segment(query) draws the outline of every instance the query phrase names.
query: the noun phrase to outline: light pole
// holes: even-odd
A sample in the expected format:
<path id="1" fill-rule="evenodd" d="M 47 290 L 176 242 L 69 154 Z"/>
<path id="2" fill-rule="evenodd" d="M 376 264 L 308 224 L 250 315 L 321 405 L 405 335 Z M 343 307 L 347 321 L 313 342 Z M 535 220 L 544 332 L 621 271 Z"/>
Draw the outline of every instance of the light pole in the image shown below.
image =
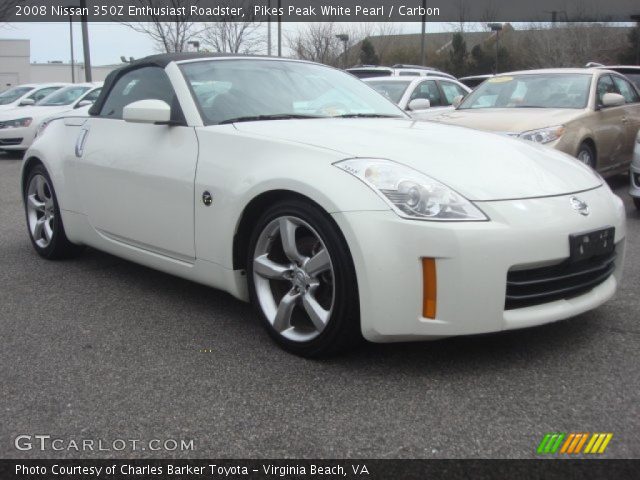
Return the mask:
<path id="1" fill-rule="evenodd" d="M 92 78 L 90 52 L 89 40 L 87 22 L 87 15 L 83 14 L 81 17 L 82 26 L 83 48 L 84 59 L 85 77 L 85 82 L 91 82 Z M 86 4 L 86 0 L 80 0 L 80 6 L 83 12 L 87 11 Z"/>
<path id="2" fill-rule="evenodd" d="M 426 49 L 425 45 L 426 41 L 426 0 L 423 0 L 422 4 L 423 10 L 421 30 L 421 65 L 424 66 L 426 65 Z"/>
<path id="3" fill-rule="evenodd" d="M 278 57 L 282 57 L 282 38 L 281 21 L 281 17 L 280 13 L 281 9 L 281 0 L 278 0 L 277 7 L 278 5 L 277 26 L 277 31 Z"/>
<path id="4" fill-rule="evenodd" d="M 503 27 L 501 23 L 490 23 L 486 25 L 491 29 L 491 30 L 495 32 L 496 38 L 495 61 L 495 72 L 493 73 L 497 74 L 499 70 L 499 65 L 498 61 L 499 53 L 499 34 Z"/>
<path id="5" fill-rule="evenodd" d="M 74 52 L 73 29 L 73 24 L 72 17 L 70 14 L 69 19 L 69 26 L 70 42 L 71 64 L 71 73 L 72 83 L 75 83 L 75 67 Z"/>
<path id="6" fill-rule="evenodd" d="M 343 67 L 346 68 L 347 66 L 347 44 L 349 40 L 349 36 L 346 34 L 337 34 L 336 37 L 338 39 L 342 42 L 343 42 L 343 47 L 344 51 L 343 56 Z"/>
<path id="7" fill-rule="evenodd" d="M 196 50 L 196 52 L 199 52 L 200 46 L 200 42 L 196 40 L 191 40 L 187 42 L 187 44 L 193 46 Z"/>

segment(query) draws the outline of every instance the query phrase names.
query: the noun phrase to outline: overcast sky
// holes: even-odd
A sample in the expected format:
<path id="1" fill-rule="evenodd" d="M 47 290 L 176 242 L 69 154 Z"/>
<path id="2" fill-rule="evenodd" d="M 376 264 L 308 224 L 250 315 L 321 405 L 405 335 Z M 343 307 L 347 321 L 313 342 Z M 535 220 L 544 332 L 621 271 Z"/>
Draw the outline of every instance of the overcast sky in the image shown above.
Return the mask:
<path id="1" fill-rule="evenodd" d="M 89 27 L 91 58 L 93 65 L 102 65 L 120 63 L 120 56 L 139 58 L 156 52 L 153 43 L 146 35 L 138 33 L 123 25 L 114 23 L 89 23 Z M 0 26 L 0 38 L 14 38 L 29 39 L 31 46 L 31 61 L 41 63 L 55 60 L 70 62 L 69 23 L 13 23 Z M 75 57 L 76 61 L 82 60 L 82 40 L 80 23 L 73 23 Z M 405 23 L 396 25 L 405 33 L 420 33 L 420 23 Z M 451 26 L 447 24 L 436 24 L 432 23 L 427 25 L 428 31 L 441 31 Z M 282 26 L 285 33 L 297 30 L 300 24 L 283 22 Z M 275 46 L 276 24 L 272 24 L 272 31 L 275 53 Z"/>

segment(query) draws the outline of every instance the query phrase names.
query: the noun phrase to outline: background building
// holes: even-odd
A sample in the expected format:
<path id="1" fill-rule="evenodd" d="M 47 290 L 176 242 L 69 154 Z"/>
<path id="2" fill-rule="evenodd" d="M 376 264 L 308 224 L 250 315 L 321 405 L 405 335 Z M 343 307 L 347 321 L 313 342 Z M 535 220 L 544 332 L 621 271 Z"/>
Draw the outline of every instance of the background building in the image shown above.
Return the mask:
<path id="1" fill-rule="evenodd" d="M 71 83 L 73 75 L 76 83 L 85 82 L 85 72 L 83 63 L 74 63 L 73 74 L 71 64 L 53 60 L 46 63 L 30 63 L 30 39 L 0 39 L 0 92 L 16 85 L 28 83 L 65 82 Z M 114 65 L 92 66 L 92 81 L 103 81 L 110 72 L 121 65 Z"/>

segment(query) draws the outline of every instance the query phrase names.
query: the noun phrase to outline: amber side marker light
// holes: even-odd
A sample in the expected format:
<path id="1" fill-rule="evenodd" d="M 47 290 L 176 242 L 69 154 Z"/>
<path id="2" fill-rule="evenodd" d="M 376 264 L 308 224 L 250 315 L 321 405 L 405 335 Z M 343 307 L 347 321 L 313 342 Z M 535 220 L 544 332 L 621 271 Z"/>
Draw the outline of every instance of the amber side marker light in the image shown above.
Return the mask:
<path id="1" fill-rule="evenodd" d="M 435 319 L 436 317 L 437 280 L 436 273 L 436 262 L 434 258 L 422 258 L 423 282 L 423 310 L 422 315 L 426 318 Z"/>

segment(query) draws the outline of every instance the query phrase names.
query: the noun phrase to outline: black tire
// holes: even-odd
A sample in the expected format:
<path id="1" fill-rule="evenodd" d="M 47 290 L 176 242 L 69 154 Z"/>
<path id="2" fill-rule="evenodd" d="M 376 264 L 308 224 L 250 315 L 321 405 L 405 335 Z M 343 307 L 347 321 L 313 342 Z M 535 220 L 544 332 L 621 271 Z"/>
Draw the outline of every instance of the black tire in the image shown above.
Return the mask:
<path id="1" fill-rule="evenodd" d="M 29 170 L 24 186 L 23 197 L 27 224 L 27 228 L 32 245 L 38 254 L 43 257 L 50 260 L 72 258 L 78 255 L 83 251 L 84 247 L 79 245 L 74 244 L 68 240 L 64 228 L 54 187 L 50 177 L 45 167 L 41 164 L 38 164 Z M 45 189 L 46 193 L 52 201 L 52 208 L 49 209 L 49 213 L 53 213 L 50 223 L 52 232 L 50 239 L 47 245 L 43 246 L 34 238 L 34 234 L 30 225 L 30 214 L 28 206 L 29 198 L 29 187 L 33 179 L 39 176 L 44 177 L 47 183 Z"/>
<path id="2" fill-rule="evenodd" d="M 357 283 L 355 268 L 346 243 L 339 229 L 330 216 L 318 207 L 308 202 L 296 199 L 276 203 L 266 210 L 258 221 L 252 233 L 247 254 L 247 274 L 250 299 L 257 311 L 268 334 L 286 351 L 301 356 L 311 358 L 325 357 L 352 349 L 362 342 Z M 265 313 L 259 301 L 254 278 L 254 259 L 257 245 L 262 233 L 277 220 L 284 217 L 300 219 L 308 224 L 320 238 L 329 254 L 332 271 L 333 301 L 329 316 L 324 328 L 316 337 L 306 341 L 288 339 L 276 330 Z M 291 288 L 293 280 L 277 280 L 284 283 L 283 290 Z M 307 315 L 301 305 L 294 307 L 294 311 L 299 308 L 302 315 Z M 306 230 L 303 226 L 303 237 Z M 282 238 L 278 236 L 280 243 Z"/>
<path id="3" fill-rule="evenodd" d="M 633 197 L 633 201 L 636 208 L 636 209 L 640 210 L 640 198 L 636 197 Z"/>
<path id="4" fill-rule="evenodd" d="M 594 169 L 596 169 L 597 163 L 597 159 L 595 150 L 591 144 L 587 142 L 583 142 L 580 146 L 576 155 L 577 158 L 584 163 Z"/>

